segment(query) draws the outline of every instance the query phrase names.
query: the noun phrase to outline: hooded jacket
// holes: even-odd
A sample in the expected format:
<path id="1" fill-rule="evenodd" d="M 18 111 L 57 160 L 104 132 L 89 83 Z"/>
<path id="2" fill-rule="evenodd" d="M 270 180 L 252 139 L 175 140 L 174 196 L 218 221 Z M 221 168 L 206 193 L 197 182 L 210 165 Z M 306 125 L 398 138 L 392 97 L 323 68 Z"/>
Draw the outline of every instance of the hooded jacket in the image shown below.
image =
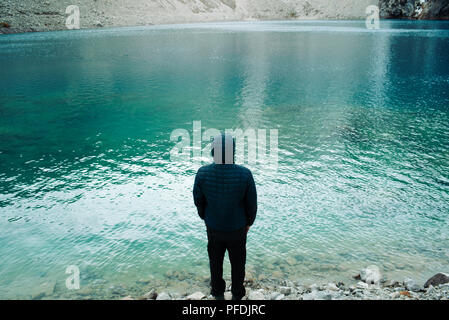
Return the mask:
<path id="1" fill-rule="evenodd" d="M 235 141 L 227 135 L 222 135 L 215 138 L 212 144 L 212 154 L 214 157 L 214 163 L 201 167 L 196 174 L 193 191 L 194 203 L 197 208 L 198 214 L 205 222 L 208 227 L 214 230 L 221 231 L 234 231 L 253 224 L 256 217 L 257 209 L 257 195 L 254 180 L 250 169 L 234 164 Z"/>

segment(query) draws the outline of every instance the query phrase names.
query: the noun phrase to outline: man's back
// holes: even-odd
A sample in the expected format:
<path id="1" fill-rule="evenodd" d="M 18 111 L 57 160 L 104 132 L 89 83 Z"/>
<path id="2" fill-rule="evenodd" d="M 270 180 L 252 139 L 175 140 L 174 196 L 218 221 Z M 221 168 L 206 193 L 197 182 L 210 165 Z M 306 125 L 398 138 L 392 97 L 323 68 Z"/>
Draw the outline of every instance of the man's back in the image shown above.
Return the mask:
<path id="1" fill-rule="evenodd" d="M 253 224 L 256 215 L 257 207 L 257 198 L 255 185 L 251 171 L 245 167 L 234 164 L 213 164 L 201 167 L 198 171 L 196 177 L 193 191 L 195 204 L 198 209 L 198 213 L 202 219 L 204 219 L 207 226 L 212 229 L 222 231 L 233 231 Z"/>
<path id="2" fill-rule="evenodd" d="M 247 232 L 255 220 L 257 209 L 257 199 L 255 183 L 251 171 L 244 167 L 235 164 L 235 140 L 229 135 L 222 134 L 213 138 L 211 154 L 214 158 L 214 163 L 200 168 L 196 176 L 193 191 L 194 202 L 197 208 L 199 216 L 204 219 L 207 227 L 208 245 L 208 251 L 211 275 L 211 294 L 218 299 L 224 299 L 226 284 L 223 278 L 223 258 L 227 250 L 231 264 L 232 282 L 231 291 L 234 299 L 239 300 L 245 295 L 244 280 L 245 272 Z"/>

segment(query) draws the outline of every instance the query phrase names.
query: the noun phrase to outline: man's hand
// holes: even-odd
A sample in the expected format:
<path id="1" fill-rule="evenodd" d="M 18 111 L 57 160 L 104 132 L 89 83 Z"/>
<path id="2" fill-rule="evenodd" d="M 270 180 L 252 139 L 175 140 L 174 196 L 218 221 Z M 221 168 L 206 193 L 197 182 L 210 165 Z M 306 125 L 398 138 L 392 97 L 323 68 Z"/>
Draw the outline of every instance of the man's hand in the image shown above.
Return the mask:
<path id="1" fill-rule="evenodd" d="M 247 226 L 246 229 L 247 234 L 250 228 L 250 226 Z"/>

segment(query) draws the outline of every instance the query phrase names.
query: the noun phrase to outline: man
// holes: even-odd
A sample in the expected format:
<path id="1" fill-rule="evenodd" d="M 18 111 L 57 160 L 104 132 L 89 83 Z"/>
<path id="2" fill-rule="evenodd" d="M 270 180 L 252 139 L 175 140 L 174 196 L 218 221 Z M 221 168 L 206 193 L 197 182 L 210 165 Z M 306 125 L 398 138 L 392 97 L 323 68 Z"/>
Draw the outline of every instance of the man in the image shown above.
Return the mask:
<path id="1" fill-rule="evenodd" d="M 204 220 L 206 225 L 208 238 L 208 252 L 210 265 L 212 294 L 217 300 L 223 300 L 226 284 L 223 278 L 223 264 L 224 256 L 227 249 L 231 265 L 232 281 L 232 300 L 241 300 L 245 294 L 244 281 L 246 257 L 246 246 L 247 234 L 256 217 L 257 207 L 257 197 L 255 185 L 251 171 L 244 167 L 235 164 L 235 140 L 229 135 L 221 134 L 212 141 L 212 155 L 215 163 L 201 167 L 198 171 L 195 180 L 193 191 L 194 201 L 200 218 Z"/>

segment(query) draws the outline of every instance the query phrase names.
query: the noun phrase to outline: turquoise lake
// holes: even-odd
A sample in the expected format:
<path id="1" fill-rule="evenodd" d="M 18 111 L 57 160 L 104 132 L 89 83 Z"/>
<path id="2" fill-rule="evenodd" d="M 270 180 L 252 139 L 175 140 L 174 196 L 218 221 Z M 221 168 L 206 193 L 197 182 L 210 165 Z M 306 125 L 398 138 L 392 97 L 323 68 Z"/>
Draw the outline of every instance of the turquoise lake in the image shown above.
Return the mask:
<path id="1" fill-rule="evenodd" d="M 256 278 L 280 277 L 306 283 L 348 280 L 366 265 L 376 264 L 387 278 L 401 280 L 408 275 L 421 282 L 436 273 L 449 271 L 449 22 L 381 21 L 381 30 L 366 30 L 364 21 L 275 21 L 267 22 L 216 23 L 0 35 L 0 258 L 0 298 L 31 298 L 40 287 L 51 283 L 54 287 L 46 298 L 112 298 L 140 292 L 154 286 L 207 288 L 208 265 L 205 228 L 193 205 L 192 188 L 198 163 L 170 160 L 170 152 L 176 144 L 169 138 L 174 129 L 185 129 L 193 136 L 193 121 L 201 121 L 202 129 L 278 129 L 278 169 L 260 163 L 248 164 L 256 181 L 259 204 L 258 218 L 249 233 L 247 269 Z M 65 286 L 67 266 L 80 267 L 81 290 L 68 290 Z M 224 263 L 228 279 L 230 266 Z"/>

